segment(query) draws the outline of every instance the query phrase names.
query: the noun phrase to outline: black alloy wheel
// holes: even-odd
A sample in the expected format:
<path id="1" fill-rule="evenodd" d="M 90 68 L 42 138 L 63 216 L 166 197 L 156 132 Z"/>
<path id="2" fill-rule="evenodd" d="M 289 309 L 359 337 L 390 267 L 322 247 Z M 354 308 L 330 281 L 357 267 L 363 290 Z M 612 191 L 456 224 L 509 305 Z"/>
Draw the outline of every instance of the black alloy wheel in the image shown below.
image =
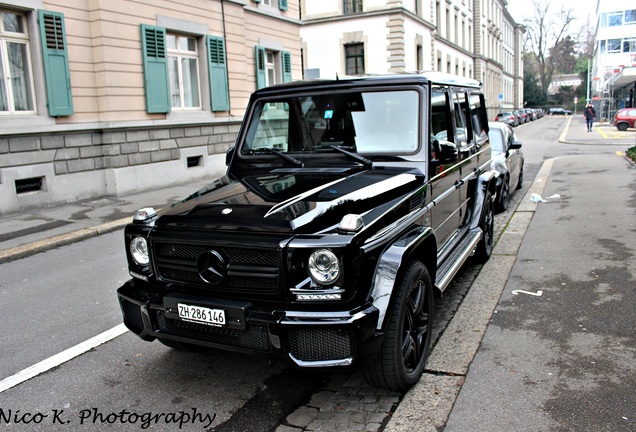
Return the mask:
<path id="1" fill-rule="evenodd" d="M 503 183 L 500 191 L 500 195 L 497 208 L 498 212 L 502 212 L 508 209 L 510 200 L 510 192 L 509 179 L 507 176 L 503 181 Z"/>
<path id="2" fill-rule="evenodd" d="M 494 212 L 492 195 L 488 192 L 484 198 L 484 205 L 482 211 L 480 227 L 482 230 L 482 238 L 477 245 L 474 256 L 477 263 L 485 263 L 490 258 L 494 244 Z"/>
<path id="3" fill-rule="evenodd" d="M 516 189 L 517 190 L 521 189 L 523 185 L 524 172 L 523 159 L 522 161 L 520 171 L 517 184 Z"/>
<path id="4" fill-rule="evenodd" d="M 419 379 L 424 369 L 425 362 L 429 353 L 434 311 L 434 299 L 432 283 L 427 268 L 420 261 L 411 261 L 400 278 L 396 288 L 395 298 L 387 313 L 387 324 L 383 344 L 380 352 L 373 361 L 363 367 L 363 374 L 367 382 L 371 385 L 398 392 L 404 392 L 414 385 Z"/>

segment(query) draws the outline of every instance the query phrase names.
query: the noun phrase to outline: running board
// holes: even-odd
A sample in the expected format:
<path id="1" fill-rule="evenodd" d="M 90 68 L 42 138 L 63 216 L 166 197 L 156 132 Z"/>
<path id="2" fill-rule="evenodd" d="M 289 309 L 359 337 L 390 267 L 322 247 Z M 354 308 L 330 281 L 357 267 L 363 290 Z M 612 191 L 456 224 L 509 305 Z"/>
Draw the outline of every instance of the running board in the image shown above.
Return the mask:
<path id="1" fill-rule="evenodd" d="M 435 284 L 442 293 L 450 283 L 452 279 L 464 263 L 472 254 L 475 248 L 482 237 L 482 230 L 478 228 L 473 231 L 469 232 L 466 236 L 455 249 L 451 255 L 447 258 L 437 272 Z"/>

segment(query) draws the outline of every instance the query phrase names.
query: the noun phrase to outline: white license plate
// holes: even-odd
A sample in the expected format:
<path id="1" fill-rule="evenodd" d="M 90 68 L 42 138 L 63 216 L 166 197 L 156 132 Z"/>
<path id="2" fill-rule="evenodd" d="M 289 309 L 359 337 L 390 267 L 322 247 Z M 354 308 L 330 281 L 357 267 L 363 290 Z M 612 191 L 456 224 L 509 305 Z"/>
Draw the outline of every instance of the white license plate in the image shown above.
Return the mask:
<path id="1" fill-rule="evenodd" d="M 197 306 L 178 303 L 178 315 L 182 320 L 200 323 L 215 326 L 224 326 L 226 323 L 224 310 L 218 309 L 213 309 Z"/>

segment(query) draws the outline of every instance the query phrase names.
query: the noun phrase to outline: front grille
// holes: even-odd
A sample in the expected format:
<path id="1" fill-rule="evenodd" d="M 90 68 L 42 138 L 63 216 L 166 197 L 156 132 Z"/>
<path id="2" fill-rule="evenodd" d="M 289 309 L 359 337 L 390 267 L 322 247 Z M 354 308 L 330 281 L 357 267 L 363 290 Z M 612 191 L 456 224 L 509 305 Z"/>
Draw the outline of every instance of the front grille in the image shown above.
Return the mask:
<path id="1" fill-rule="evenodd" d="M 238 293 L 236 294 L 273 295 L 278 294 L 280 289 L 279 276 L 279 251 L 275 249 L 263 249 L 209 245 L 188 244 L 158 241 L 153 243 L 157 267 L 157 272 L 160 278 L 166 281 L 193 285 L 219 291 L 225 294 Z M 227 273 L 223 280 L 215 284 L 211 284 L 202 279 L 197 268 L 197 261 L 200 255 L 210 250 L 214 250 L 222 255 L 226 263 Z"/>
<path id="2" fill-rule="evenodd" d="M 350 332 L 341 330 L 329 328 L 300 328 L 289 330 L 288 339 L 290 352 L 295 358 L 305 361 L 315 361 L 336 360 L 345 359 L 351 357 L 351 347 Z"/>
<path id="3" fill-rule="evenodd" d="M 167 318 L 163 311 L 156 311 L 156 319 L 159 331 L 170 335 L 179 336 L 195 340 L 260 351 L 270 351 L 268 333 L 265 325 L 248 324 L 246 330 L 237 330 L 211 326 Z"/>
<path id="4" fill-rule="evenodd" d="M 141 312 L 141 308 L 136 304 L 125 299 L 121 298 L 120 300 L 125 320 L 125 322 L 130 329 L 137 334 L 141 333 L 144 327 L 143 320 Z"/>

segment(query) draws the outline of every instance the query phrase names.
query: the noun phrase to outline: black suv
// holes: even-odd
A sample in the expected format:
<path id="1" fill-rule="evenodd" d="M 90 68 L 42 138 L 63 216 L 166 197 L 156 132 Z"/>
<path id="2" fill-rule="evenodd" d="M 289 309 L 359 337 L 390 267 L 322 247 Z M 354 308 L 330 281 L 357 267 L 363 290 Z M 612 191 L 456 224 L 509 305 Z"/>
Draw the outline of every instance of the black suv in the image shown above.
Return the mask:
<path id="1" fill-rule="evenodd" d="M 132 279 L 119 288 L 118 295 L 126 326 L 146 341 L 157 340 L 175 349 L 189 349 L 202 346 L 265 355 L 280 355 L 302 368 L 340 368 L 359 364 L 370 384 L 402 392 L 419 380 L 430 346 L 434 301 L 468 257 L 474 255 L 483 262 L 489 258 L 493 243 L 493 199 L 496 181 L 492 166 L 484 99 L 477 81 L 435 73 L 290 83 L 259 90 L 252 95 L 234 148 L 227 153 L 227 174 L 177 204 L 156 213 L 152 208 L 141 209 L 125 230 L 126 252 Z"/>

